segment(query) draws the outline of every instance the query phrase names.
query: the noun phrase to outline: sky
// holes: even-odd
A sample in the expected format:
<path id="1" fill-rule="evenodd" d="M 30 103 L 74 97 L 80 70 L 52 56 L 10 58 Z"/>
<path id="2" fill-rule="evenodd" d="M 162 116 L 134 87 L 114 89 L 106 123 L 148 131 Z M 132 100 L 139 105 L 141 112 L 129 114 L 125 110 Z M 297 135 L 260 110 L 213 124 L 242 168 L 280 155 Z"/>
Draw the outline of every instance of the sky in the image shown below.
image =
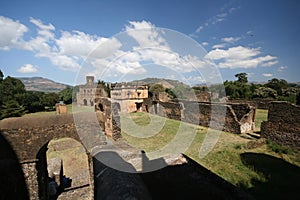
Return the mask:
<path id="1" fill-rule="evenodd" d="M 150 77 L 177 79 L 190 84 L 213 83 L 228 80 L 235 80 L 235 74 L 243 72 L 247 73 L 249 82 L 265 82 L 273 78 L 285 79 L 289 82 L 300 82 L 299 73 L 300 53 L 300 1 L 293 0 L 254 0 L 250 1 L 226 0 L 185 0 L 129 0 L 125 1 L 107 0 L 35 0 L 5 0 L 0 2 L 0 68 L 5 76 L 22 77 L 42 77 L 70 85 L 82 84 L 86 75 L 92 75 L 99 79 L 110 82 L 116 82 L 135 80 Z"/>

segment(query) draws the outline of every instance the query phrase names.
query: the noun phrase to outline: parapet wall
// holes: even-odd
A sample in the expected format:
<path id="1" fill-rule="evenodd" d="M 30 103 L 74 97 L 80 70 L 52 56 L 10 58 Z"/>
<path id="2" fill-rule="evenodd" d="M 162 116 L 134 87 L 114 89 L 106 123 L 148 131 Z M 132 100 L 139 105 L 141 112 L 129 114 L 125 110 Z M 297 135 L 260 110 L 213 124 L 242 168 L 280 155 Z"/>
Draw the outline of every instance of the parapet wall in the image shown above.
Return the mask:
<path id="1" fill-rule="evenodd" d="M 172 102 L 153 102 L 150 106 L 149 101 L 145 102 L 149 111 L 149 112 L 173 119 L 216 129 L 234 133 L 243 133 L 248 132 L 254 129 L 255 108 L 247 104 L 215 104 L 211 103 L 190 101 Z"/>
<path id="2" fill-rule="evenodd" d="M 294 147 L 300 150 L 300 106 L 285 102 L 274 101 L 270 103 L 268 115 L 268 121 L 262 122 L 261 127 L 261 136 L 283 145 Z"/>

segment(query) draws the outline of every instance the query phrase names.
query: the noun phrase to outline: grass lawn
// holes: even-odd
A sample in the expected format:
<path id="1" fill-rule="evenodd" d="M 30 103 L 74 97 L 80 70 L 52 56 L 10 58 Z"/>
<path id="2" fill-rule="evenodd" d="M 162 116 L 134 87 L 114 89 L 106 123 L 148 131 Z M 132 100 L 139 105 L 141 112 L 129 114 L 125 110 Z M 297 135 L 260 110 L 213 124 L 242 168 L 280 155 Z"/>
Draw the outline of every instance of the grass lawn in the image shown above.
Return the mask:
<path id="1" fill-rule="evenodd" d="M 266 191 L 270 190 L 275 187 L 282 187 L 281 190 L 272 193 L 275 199 L 280 196 L 279 192 L 284 190 L 291 191 L 297 185 L 295 177 L 300 176 L 300 153 L 291 150 L 286 153 L 275 153 L 270 144 L 263 144 L 256 148 L 252 149 L 247 149 L 247 143 L 255 141 L 252 139 L 248 139 L 240 135 L 224 132 L 221 133 L 217 142 L 213 149 L 208 155 L 203 158 L 199 158 L 199 151 L 206 135 L 208 129 L 204 127 L 196 126 L 189 124 L 181 123 L 182 127 L 191 134 L 194 130 L 195 135 L 189 147 L 184 153 L 196 161 L 200 164 L 234 185 L 245 190 L 258 199 L 262 199 L 268 197 Z M 130 115 L 122 116 L 124 122 L 131 120 L 138 125 L 131 130 L 127 127 L 125 131 L 122 128 L 122 136 L 128 143 L 137 148 L 150 152 L 160 149 L 169 143 L 177 135 L 180 124 L 179 121 L 167 119 L 162 120 L 158 120 L 147 113 L 131 113 Z M 152 127 L 162 127 L 156 134 L 150 137 L 144 138 L 137 137 L 137 132 L 145 129 L 150 123 Z M 260 131 L 260 125 L 261 121 L 267 120 L 267 110 L 256 109 L 256 131 Z M 186 145 L 188 141 L 184 141 L 182 145 Z M 290 176 L 290 182 L 285 178 Z M 163 126 L 159 123 L 164 122 Z M 299 175 L 293 174 L 299 172 Z M 161 117 L 155 116 L 159 119 Z"/>
<path id="2" fill-rule="evenodd" d="M 94 107 L 90 106 L 74 106 L 71 104 L 66 105 L 67 107 L 67 114 L 69 114 L 81 112 L 94 112 Z M 55 109 L 54 111 L 45 111 L 33 113 L 29 113 L 24 115 L 24 117 L 29 116 L 36 116 L 51 115 L 55 115 L 56 113 Z"/>

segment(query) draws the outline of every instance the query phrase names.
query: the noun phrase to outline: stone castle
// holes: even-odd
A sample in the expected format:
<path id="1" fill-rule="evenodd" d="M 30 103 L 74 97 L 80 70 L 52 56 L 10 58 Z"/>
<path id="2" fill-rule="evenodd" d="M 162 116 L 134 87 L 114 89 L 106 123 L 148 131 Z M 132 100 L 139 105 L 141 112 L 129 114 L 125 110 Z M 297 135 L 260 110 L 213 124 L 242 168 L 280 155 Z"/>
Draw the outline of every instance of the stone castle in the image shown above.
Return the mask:
<path id="1" fill-rule="evenodd" d="M 143 101 L 148 98 L 148 86 L 141 84 L 119 83 L 110 84 L 111 96 L 111 100 L 119 104 L 121 112 L 129 112 L 142 111 L 143 105 Z M 77 101 L 77 105 L 84 106 L 95 106 L 96 109 L 100 109 L 98 107 L 99 99 L 102 98 L 109 97 L 102 85 L 94 82 L 94 76 L 86 76 L 86 84 L 79 86 L 79 91 L 76 95 Z"/>
<path id="2" fill-rule="evenodd" d="M 94 76 L 86 76 L 86 84 L 82 85 L 79 86 L 79 92 L 77 92 L 76 97 L 77 101 L 77 105 L 84 106 L 94 106 L 95 104 L 95 99 L 101 97 L 106 97 L 108 96 L 102 85 L 94 82 Z"/>

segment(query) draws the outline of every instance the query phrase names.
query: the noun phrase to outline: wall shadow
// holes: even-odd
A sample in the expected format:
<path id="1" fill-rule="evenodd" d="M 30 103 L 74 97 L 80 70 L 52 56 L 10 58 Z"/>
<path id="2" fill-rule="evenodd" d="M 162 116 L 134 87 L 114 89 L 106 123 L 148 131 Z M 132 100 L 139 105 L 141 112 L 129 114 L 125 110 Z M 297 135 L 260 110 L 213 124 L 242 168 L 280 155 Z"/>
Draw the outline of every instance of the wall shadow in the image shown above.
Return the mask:
<path id="1" fill-rule="evenodd" d="M 211 199 L 215 200 L 226 199 L 253 199 L 253 198 L 230 183 L 210 171 L 188 157 L 184 155 L 187 161 L 185 164 L 170 165 L 158 170 L 145 173 L 128 173 L 119 171 L 106 166 L 101 161 L 104 157 L 114 159 L 116 163 L 130 167 L 130 164 L 124 161 L 117 153 L 111 152 L 100 152 L 94 158 L 95 199 L 167 199 Z M 144 162 L 149 162 L 148 159 Z M 154 162 L 161 162 L 160 160 Z"/>
<path id="2" fill-rule="evenodd" d="M 0 186 L 0 200 L 14 199 L 15 200 L 25 200 L 29 199 L 29 197 L 24 176 L 21 166 L 16 155 L 8 141 L 5 138 L 2 134 L 2 132 L 0 132 Z"/>
<path id="3" fill-rule="evenodd" d="M 279 158 L 264 154 L 260 153 L 244 153 L 240 155 L 242 160 L 244 164 L 252 168 L 256 171 L 261 173 L 267 178 L 266 182 L 260 182 L 256 180 L 251 180 L 254 187 L 246 190 L 257 199 L 299 199 L 300 183 L 300 168 L 285 161 Z"/>
<path id="4" fill-rule="evenodd" d="M 139 174 L 142 178 L 149 190 L 153 199 L 216 199 L 252 199 L 252 197 L 247 194 L 236 187 L 210 171 L 196 162 L 190 158 L 184 155 L 188 163 L 177 165 L 171 165 L 156 171 L 145 173 Z"/>
<path id="5" fill-rule="evenodd" d="M 93 158 L 94 170 L 95 198 L 93 198 L 97 200 L 126 199 L 137 199 L 150 200 L 151 198 L 147 188 L 140 177 L 138 173 L 134 173 L 135 171 L 134 167 L 129 163 L 124 160 L 116 153 L 112 151 L 98 152 Z M 130 171 L 131 173 L 119 171 L 105 165 L 101 161 L 112 164 L 117 168 L 126 169 L 126 171 Z"/>

